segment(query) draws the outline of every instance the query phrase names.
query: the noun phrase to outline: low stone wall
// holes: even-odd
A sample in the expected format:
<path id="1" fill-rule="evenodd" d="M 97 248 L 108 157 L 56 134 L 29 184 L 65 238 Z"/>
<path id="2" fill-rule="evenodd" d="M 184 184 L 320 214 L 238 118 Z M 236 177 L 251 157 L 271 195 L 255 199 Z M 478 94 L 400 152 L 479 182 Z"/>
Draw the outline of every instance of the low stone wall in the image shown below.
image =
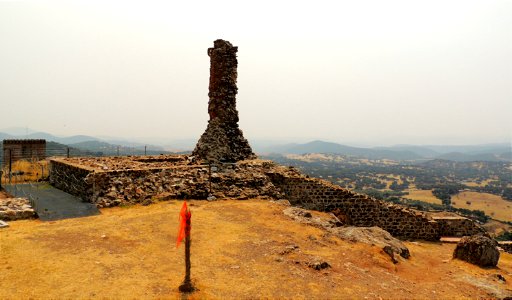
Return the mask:
<path id="1" fill-rule="evenodd" d="M 31 206 L 29 200 L 24 198 L 9 198 L 5 199 L 0 199 L 0 220 L 6 221 L 10 221 L 23 219 L 27 219 L 35 217 L 35 211 Z"/>
<path id="2" fill-rule="evenodd" d="M 512 242 L 508 241 L 504 241 L 502 242 L 498 242 L 499 246 L 500 247 L 506 252 L 507 252 L 512 254 Z"/>
<path id="3" fill-rule="evenodd" d="M 55 186 L 80 197 L 86 201 L 94 203 L 99 207 L 115 206 L 125 203 L 139 203 L 154 197 L 166 199 L 205 199 L 211 195 L 217 198 L 245 199 L 259 197 L 278 199 L 288 199 L 291 204 L 315 210 L 335 212 L 346 224 L 365 227 L 377 226 L 389 232 L 394 236 L 409 239 L 439 240 L 440 236 L 455 236 L 472 235 L 483 230 L 470 220 L 463 218 L 440 218 L 434 219 L 424 213 L 355 193 L 323 180 L 305 176 L 295 169 L 277 165 L 271 161 L 247 160 L 232 164 L 219 164 L 210 170 L 209 166 L 196 162 L 190 157 L 177 157 L 175 163 L 169 163 L 173 157 L 162 158 L 132 158 L 134 165 L 144 168 L 131 169 L 124 163 L 120 165 L 120 158 L 103 158 L 96 163 L 90 159 L 59 159 L 50 161 L 50 182 Z M 72 162 L 87 163 L 87 167 L 80 167 Z M 95 164 L 102 167 L 94 169 Z M 159 167 L 150 168 L 151 164 Z"/>
<path id="4" fill-rule="evenodd" d="M 262 171 L 266 167 L 272 166 L 262 161 L 245 161 L 240 163 L 215 166 L 211 173 L 208 165 L 179 165 L 171 167 L 147 168 L 143 169 L 93 170 L 71 164 L 72 160 L 59 159 L 50 161 L 50 183 L 60 189 L 77 196 L 88 202 L 94 203 L 99 207 L 107 207 L 130 203 L 139 203 L 151 198 L 156 197 L 171 199 L 207 199 L 210 193 L 217 198 L 245 199 L 259 197 L 281 198 L 282 194 Z"/>
<path id="5" fill-rule="evenodd" d="M 49 169 L 50 174 L 49 179 L 50 184 L 61 190 L 65 191 L 82 199 L 85 200 L 91 199 L 93 191 L 92 189 L 92 185 L 86 183 L 86 178 L 95 171 L 87 167 L 75 165 L 66 161 L 65 159 L 51 159 Z"/>
<path id="6" fill-rule="evenodd" d="M 378 226 L 398 237 L 415 239 L 436 240 L 440 239 L 439 224 L 423 213 L 411 210 L 401 206 L 392 204 L 363 195 L 357 194 L 323 180 L 307 177 L 292 169 L 281 168 L 268 173 L 273 183 L 283 191 L 287 199 L 294 205 L 299 205 L 305 208 L 326 211 L 339 210 L 348 224 L 355 226 L 362 226 L 367 227 Z"/>
<path id="7" fill-rule="evenodd" d="M 462 217 L 440 217 L 434 216 L 433 218 L 439 225 L 440 236 L 454 237 L 458 237 L 469 236 L 485 232 L 485 229 L 478 225 L 473 221 L 469 219 Z"/>

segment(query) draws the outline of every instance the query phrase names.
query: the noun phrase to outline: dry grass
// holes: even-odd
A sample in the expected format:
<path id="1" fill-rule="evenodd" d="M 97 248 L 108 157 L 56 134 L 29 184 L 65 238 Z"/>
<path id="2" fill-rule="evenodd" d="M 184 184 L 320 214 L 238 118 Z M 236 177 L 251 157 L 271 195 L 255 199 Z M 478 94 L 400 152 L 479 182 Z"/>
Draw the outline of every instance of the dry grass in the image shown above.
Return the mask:
<path id="1" fill-rule="evenodd" d="M 44 160 L 38 161 L 34 161 L 20 160 L 13 163 L 11 170 L 13 173 L 17 173 L 22 174 L 17 176 L 12 176 L 11 182 L 15 183 L 28 182 L 34 182 L 40 179 L 49 175 L 48 161 Z M 8 167 L 4 167 L 3 172 L 4 178 L 2 179 L 3 183 L 8 181 Z"/>
<path id="2" fill-rule="evenodd" d="M 479 183 L 475 181 L 465 181 L 461 183 L 463 184 L 470 187 L 485 187 L 489 182 L 493 180 L 494 179 L 487 179 L 485 180 L 484 180 Z"/>
<path id="3" fill-rule="evenodd" d="M 453 196 L 451 200 L 454 207 L 463 208 L 474 210 L 479 210 L 483 211 L 488 215 L 495 219 L 505 221 L 512 221 L 512 201 L 505 201 L 502 197 L 495 195 L 487 193 L 481 193 L 477 192 L 465 191 Z"/>
<path id="4" fill-rule="evenodd" d="M 454 245 L 431 243 L 407 243 L 413 257 L 394 265 L 380 249 L 365 244 L 349 243 L 331 236 L 317 228 L 294 222 L 282 214 L 283 206 L 259 200 L 218 202 L 191 201 L 192 218 L 192 277 L 199 290 L 191 298 L 235 299 L 258 298 L 328 299 L 351 298 L 476 298 L 503 297 L 512 292 L 512 255 L 502 254 L 498 269 L 484 269 L 450 258 Z M 183 248 L 175 249 L 177 217 L 182 202 L 172 201 L 141 207 L 103 209 L 99 216 L 44 223 L 36 220 L 11 222 L 11 227 L 0 231 L 0 299 L 55 298 L 78 299 L 90 298 L 129 299 L 159 298 L 164 299 L 182 298 L 177 289 L 183 277 Z M 314 260 L 326 261 L 333 267 L 320 271 L 312 270 L 305 264 Z M 506 284 L 498 283 L 491 275 L 498 273 L 508 279 Z M 297 249 L 285 254 L 288 245 L 297 245 Z"/>
<path id="5" fill-rule="evenodd" d="M 405 198 L 436 204 L 442 204 L 442 201 L 434 196 L 432 193 L 432 190 L 424 190 L 410 189 L 404 190 L 409 193 L 408 195 L 404 196 Z"/>

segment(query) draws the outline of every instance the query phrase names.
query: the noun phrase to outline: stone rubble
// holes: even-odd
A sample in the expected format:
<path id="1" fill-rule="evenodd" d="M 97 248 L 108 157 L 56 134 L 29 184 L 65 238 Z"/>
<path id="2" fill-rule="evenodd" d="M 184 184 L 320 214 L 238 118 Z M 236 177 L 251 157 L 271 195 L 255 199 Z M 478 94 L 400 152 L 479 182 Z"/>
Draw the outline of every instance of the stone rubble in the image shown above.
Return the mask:
<path id="1" fill-rule="evenodd" d="M 28 199 L 24 198 L 8 198 L 4 199 L 0 199 L 0 220 L 7 221 L 12 221 L 16 220 L 27 219 L 35 217 L 35 212 L 30 203 Z"/>

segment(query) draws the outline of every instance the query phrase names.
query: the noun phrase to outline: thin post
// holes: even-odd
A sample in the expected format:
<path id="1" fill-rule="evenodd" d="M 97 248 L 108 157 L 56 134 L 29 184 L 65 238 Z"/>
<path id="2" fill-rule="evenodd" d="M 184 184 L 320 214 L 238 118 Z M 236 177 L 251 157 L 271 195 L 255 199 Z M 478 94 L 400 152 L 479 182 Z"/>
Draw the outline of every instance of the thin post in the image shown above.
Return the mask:
<path id="1" fill-rule="evenodd" d="M 147 149 L 147 145 L 145 145 L 144 150 L 144 154 L 146 157 Z"/>
<path id="2" fill-rule="evenodd" d="M 182 292 L 189 293 L 194 291 L 195 289 L 192 284 L 191 277 L 191 264 L 190 257 L 191 239 L 190 235 L 191 223 L 191 218 L 187 218 L 185 231 L 188 233 L 185 238 L 185 264 L 186 272 L 185 277 L 183 283 L 178 289 Z"/>
<path id="3" fill-rule="evenodd" d="M 70 156 L 70 149 L 71 148 L 67 147 L 67 158 L 71 157 Z"/>
<path id="4" fill-rule="evenodd" d="M 13 183 L 12 182 L 12 149 L 9 149 L 9 184 Z"/>
<path id="5" fill-rule="evenodd" d="M 211 195 L 212 191 L 211 173 L 211 162 L 209 162 L 209 195 Z"/>

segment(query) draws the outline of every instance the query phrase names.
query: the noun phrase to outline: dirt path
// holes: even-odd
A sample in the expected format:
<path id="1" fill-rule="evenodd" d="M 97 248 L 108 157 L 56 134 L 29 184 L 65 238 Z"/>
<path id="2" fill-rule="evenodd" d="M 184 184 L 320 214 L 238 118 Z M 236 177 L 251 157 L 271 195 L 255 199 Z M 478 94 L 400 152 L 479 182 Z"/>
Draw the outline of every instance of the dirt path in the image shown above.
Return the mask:
<path id="1" fill-rule="evenodd" d="M 342 241 L 317 228 L 297 223 L 282 214 L 282 206 L 264 201 L 251 200 L 247 201 L 191 201 L 192 217 L 192 277 L 199 290 L 191 298 L 316 298 L 320 299 L 345 298 L 451 298 L 503 297 L 512 294 L 512 255 L 503 253 L 497 269 L 483 269 L 451 258 L 454 244 L 407 242 L 412 257 L 394 265 L 385 254 L 376 247 Z M 54 222 L 26 221 L 11 222 L 11 227 L 0 231 L 0 298 L 180 298 L 177 288 L 184 277 L 183 248 L 175 249 L 178 213 L 182 202 L 170 201 L 149 206 L 103 209 L 102 215 Z M 308 263 L 325 260 L 333 267 L 319 271 L 309 268 Z M 506 278 L 507 283 L 501 283 L 494 274 L 499 274 Z"/>

